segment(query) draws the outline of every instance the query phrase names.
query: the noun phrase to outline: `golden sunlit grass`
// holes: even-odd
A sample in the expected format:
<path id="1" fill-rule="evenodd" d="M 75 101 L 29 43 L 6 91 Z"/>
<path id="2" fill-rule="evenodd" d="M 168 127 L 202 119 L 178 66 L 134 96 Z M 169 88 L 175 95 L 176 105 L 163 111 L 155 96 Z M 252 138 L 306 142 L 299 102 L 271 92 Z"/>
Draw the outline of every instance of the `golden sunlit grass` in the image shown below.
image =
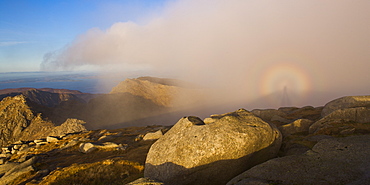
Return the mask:
<path id="1" fill-rule="evenodd" d="M 60 169 L 55 170 L 40 183 L 40 185 L 57 185 L 86 184 L 94 185 L 103 184 L 124 184 L 132 181 L 142 176 L 142 171 L 144 170 L 144 166 L 138 163 L 125 160 L 117 159 L 109 159 L 102 161 L 93 163 L 79 164 L 74 164 L 68 167 Z"/>

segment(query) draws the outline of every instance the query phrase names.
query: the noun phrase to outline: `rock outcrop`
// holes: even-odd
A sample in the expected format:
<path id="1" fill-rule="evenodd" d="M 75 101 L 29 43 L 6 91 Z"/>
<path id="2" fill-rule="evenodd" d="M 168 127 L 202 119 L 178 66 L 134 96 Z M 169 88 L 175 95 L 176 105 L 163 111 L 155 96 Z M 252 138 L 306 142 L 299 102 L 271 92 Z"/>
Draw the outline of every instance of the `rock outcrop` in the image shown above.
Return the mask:
<path id="1" fill-rule="evenodd" d="M 281 144 L 282 136 L 275 126 L 268 124 L 244 109 L 241 109 L 237 111 L 220 115 L 214 115 L 208 118 L 203 121 L 196 117 L 185 117 L 181 119 L 163 136 L 153 144 L 149 151 L 146 162 L 144 176 L 162 181 L 169 184 L 224 184 L 236 175 L 253 166 L 276 156 Z"/>
<path id="2" fill-rule="evenodd" d="M 313 124 L 313 121 L 306 119 L 298 119 L 294 121 L 294 122 L 280 126 L 279 129 L 283 135 L 283 136 L 287 136 L 289 135 L 298 133 L 303 132 L 307 132 L 309 131 L 309 127 Z"/>
<path id="3" fill-rule="evenodd" d="M 327 130 L 331 128 L 338 128 L 338 132 L 351 128 L 347 127 L 340 127 L 344 125 L 342 124 L 353 123 L 359 123 L 361 124 L 370 123 L 370 109 L 365 107 L 357 107 L 353 108 L 339 109 L 332 112 L 323 118 L 311 125 L 309 129 L 309 133 L 313 134 L 314 133 L 325 133 L 325 130 Z"/>
<path id="4" fill-rule="evenodd" d="M 31 105 L 34 105 L 34 102 L 32 102 L 24 95 L 20 95 L 12 97 L 7 97 L 0 101 L 0 146 L 5 146 L 16 141 L 21 140 L 31 140 L 51 135 L 54 136 L 58 136 L 69 133 L 77 132 L 86 131 L 86 128 L 82 125 L 84 122 L 80 120 L 74 119 L 69 119 L 65 121 L 62 125 L 56 126 L 51 122 L 42 118 L 42 114 L 37 112 Z"/>
<path id="5" fill-rule="evenodd" d="M 22 95 L 14 97 L 8 97 L 0 102 L 0 146 L 4 146 L 13 142 L 17 141 L 20 136 L 23 130 L 28 127 L 35 118 L 36 117 L 29 107 L 26 103 L 26 98 Z"/>
<path id="6" fill-rule="evenodd" d="M 351 108 L 358 107 L 370 107 L 370 96 L 345 96 L 347 97 L 342 97 L 331 101 L 325 105 L 322 111 L 322 117 L 324 117 L 328 115 L 334 111 L 341 109 Z"/>
<path id="7" fill-rule="evenodd" d="M 64 123 L 59 126 L 54 127 L 50 135 L 57 136 L 59 136 L 71 133 L 75 133 L 84 131 L 88 131 L 87 130 L 83 124 L 85 124 L 85 121 L 69 118 L 71 119 L 67 119 Z"/>
<path id="8" fill-rule="evenodd" d="M 370 135 L 364 135 L 362 136 L 353 136 L 341 138 L 334 138 L 321 140 L 309 151 L 301 155 L 295 155 L 278 158 L 273 159 L 254 167 L 231 180 L 227 185 L 240 185 L 269 184 L 299 184 L 303 185 L 322 184 L 368 184 L 370 181 Z"/>

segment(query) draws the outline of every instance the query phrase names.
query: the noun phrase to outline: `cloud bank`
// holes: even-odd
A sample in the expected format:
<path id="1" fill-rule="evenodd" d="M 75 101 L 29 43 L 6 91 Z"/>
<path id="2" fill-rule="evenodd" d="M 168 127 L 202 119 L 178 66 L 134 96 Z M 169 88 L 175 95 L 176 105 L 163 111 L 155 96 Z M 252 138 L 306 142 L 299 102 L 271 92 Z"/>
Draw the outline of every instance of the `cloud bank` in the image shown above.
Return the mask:
<path id="1" fill-rule="evenodd" d="M 46 53 L 40 67 L 44 70 L 67 69 L 83 66 L 98 66 L 103 70 L 113 69 L 118 70 L 148 69 L 158 76 L 173 76 L 212 87 L 225 94 L 222 99 L 236 97 L 251 101 L 278 92 L 279 96 L 288 92 L 294 105 L 306 105 L 311 102 L 321 104 L 329 99 L 317 100 L 313 93 L 336 92 L 335 96 L 368 94 L 370 74 L 368 70 L 370 66 L 370 27 L 368 23 L 370 19 L 370 1 L 366 0 L 346 1 L 314 0 L 306 1 L 284 0 L 278 1 L 272 0 L 252 1 L 230 0 L 179 0 L 167 4 L 166 8 L 157 17 L 147 17 L 145 23 L 125 22 L 114 23 L 108 30 L 92 28 L 61 50 Z M 281 100 L 272 100 L 274 106 Z"/>

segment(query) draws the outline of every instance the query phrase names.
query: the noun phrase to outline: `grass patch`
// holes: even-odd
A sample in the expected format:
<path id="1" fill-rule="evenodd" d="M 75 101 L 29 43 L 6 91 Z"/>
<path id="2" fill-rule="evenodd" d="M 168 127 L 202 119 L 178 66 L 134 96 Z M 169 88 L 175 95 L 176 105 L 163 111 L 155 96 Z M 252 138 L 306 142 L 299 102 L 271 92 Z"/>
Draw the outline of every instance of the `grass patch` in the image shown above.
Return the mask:
<path id="1" fill-rule="evenodd" d="M 143 174 L 144 166 L 138 163 L 124 160 L 116 159 L 109 159 L 102 161 L 93 163 L 79 164 L 74 164 L 68 167 L 60 169 L 54 171 L 48 176 L 39 184 L 44 185 L 69 185 L 73 184 L 88 185 L 111 184 L 111 185 L 120 184 L 124 184 L 132 181 L 144 175 Z"/>

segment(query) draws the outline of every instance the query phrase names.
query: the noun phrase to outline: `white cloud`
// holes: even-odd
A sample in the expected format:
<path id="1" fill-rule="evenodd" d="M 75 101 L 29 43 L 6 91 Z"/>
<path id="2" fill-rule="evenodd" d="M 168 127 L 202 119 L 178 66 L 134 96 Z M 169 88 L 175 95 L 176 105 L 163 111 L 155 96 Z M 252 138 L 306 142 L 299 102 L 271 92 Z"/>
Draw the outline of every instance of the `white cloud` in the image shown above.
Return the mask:
<path id="1" fill-rule="evenodd" d="M 204 0 L 180 0 L 168 4 L 160 16 L 150 18 L 144 26 L 131 22 L 118 23 L 114 24 L 107 30 L 91 29 L 60 51 L 45 56 L 42 65 L 44 69 L 67 68 L 86 65 L 107 66 L 124 64 L 126 66 L 149 66 L 160 75 L 176 71 L 177 75 L 190 80 L 216 85 L 233 92 L 240 96 L 259 97 L 262 74 L 273 66 L 281 64 L 293 64 L 303 71 L 312 85 L 310 91 L 336 91 L 363 86 L 370 77 L 368 70 L 370 66 L 370 55 L 368 51 L 370 40 L 370 28 L 367 23 L 370 18 L 369 1 L 365 0 L 354 1 L 340 0 L 334 2 L 327 0 L 317 0 L 305 1 L 285 0 L 277 1 L 273 0 L 251 1 L 229 0 L 215 0 L 211 2 Z"/>

